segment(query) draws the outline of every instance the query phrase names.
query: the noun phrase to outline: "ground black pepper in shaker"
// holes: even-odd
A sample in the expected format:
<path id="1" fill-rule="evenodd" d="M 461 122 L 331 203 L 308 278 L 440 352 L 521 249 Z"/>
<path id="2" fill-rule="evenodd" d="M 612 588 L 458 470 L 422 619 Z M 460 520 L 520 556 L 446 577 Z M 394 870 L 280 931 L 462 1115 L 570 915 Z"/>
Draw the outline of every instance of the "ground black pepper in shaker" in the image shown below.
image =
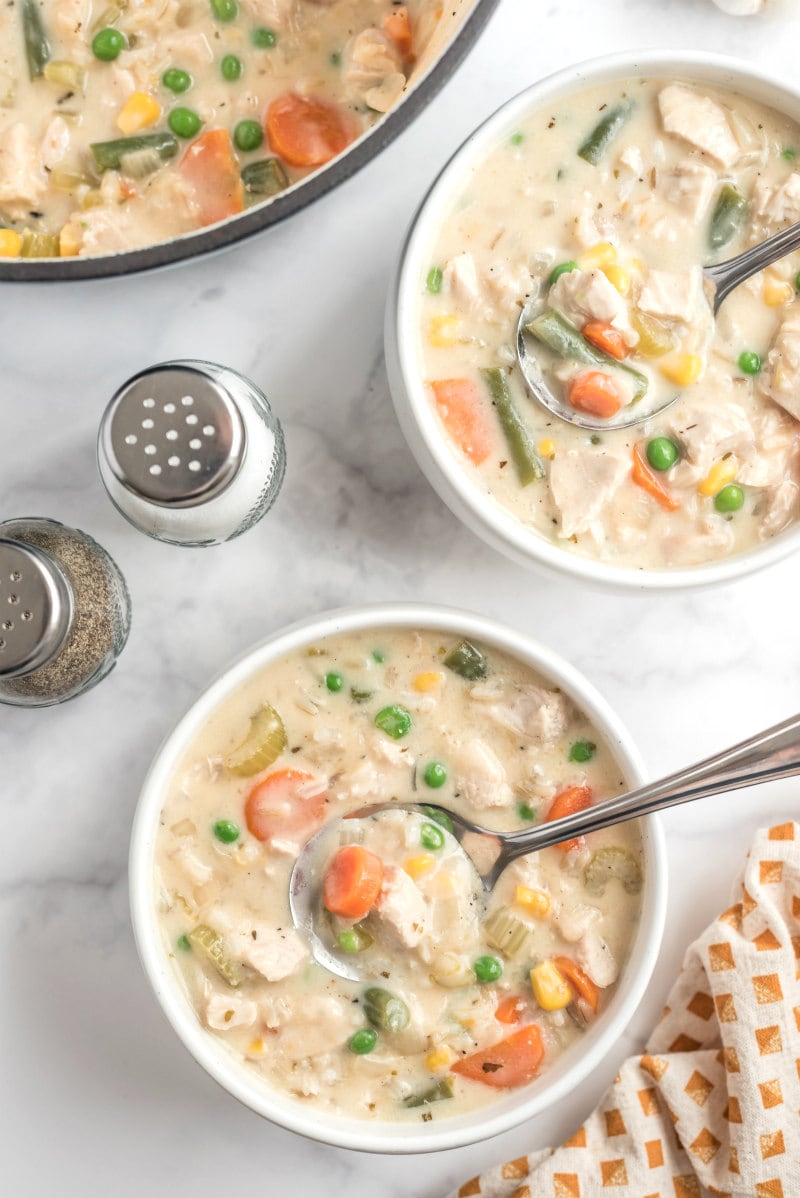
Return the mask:
<path id="1" fill-rule="evenodd" d="M 123 576 L 106 551 L 85 533 L 45 518 L 24 518 L 0 523 L 0 703 L 27 706 L 44 706 L 59 703 L 85 692 L 110 673 L 127 639 L 130 622 L 130 599 Z"/>

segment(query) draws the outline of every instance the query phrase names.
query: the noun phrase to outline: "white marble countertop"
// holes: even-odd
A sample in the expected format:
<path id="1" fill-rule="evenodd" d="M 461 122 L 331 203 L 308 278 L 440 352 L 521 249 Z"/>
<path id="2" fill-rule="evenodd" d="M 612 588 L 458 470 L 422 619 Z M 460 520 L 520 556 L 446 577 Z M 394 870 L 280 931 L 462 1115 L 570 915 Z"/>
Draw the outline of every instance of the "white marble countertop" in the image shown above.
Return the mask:
<path id="1" fill-rule="evenodd" d="M 627 46 L 710 48 L 751 58 L 787 77 L 796 76 L 796 38 L 764 20 L 728 18 L 705 0 L 504 0 L 481 44 L 414 127 L 354 180 L 282 228 L 227 254 L 172 271 L 110 283 L 0 288 L 3 317 L 0 461 L 1 516 L 48 514 L 88 530 L 110 549 L 127 576 L 136 608 L 130 642 L 115 673 L 91 694 L 58 709 L 0 711 L 0 1190 L 5 1198 L 190 1195 L 199 1198 L 292 1191 L 311 1198 L 343 1191 L 361 1198 L 434 1198 L 481 1167 L 567 1136 L 594 1104 L 623 1056 L 644 1042 L 690 939 L 723 906 L 756 825 L 797 812 L 797 787 L 779 783 L 668 814 L 671 897 L 664 947 L 648 993 L 628 1034 L 579 1092 L 536 1122 L 494 1141 L 434 1157 L 374 1158 L 308 1143 L 244 1110 L 202 1073 L 173 1036 L 148 990 L 131 940 L 126 897 L 126 844 L 140 780 L 164 733 L 209 680 L 250 644 L 296 618 L 353 601 L 415 599 L 472 607 L 535 634 L 582 669 L 622 713 L 654 776 L 723 747 L 798 709 L 797 560 L 731 587 L 684 597 L 614 597 L 546 580 L 502 560 L 458 525 L 419 473 L 401 437 L 389 401 L 381 351 L 383 300 L 392 263 L 413 208 L 435 170 L 477 122 L 523 85 L 569 62 Z M 101 409 L 121 380 L 155 360 L 181 356 L 213 358 L 248 373 L 269 395 L 286 428 L 290 471 L 278 506 L 255 531 L 219 550 L 182 551 L 150 541 L 130 529 L 105 500 L 94 466 L 94 436 Z"/>

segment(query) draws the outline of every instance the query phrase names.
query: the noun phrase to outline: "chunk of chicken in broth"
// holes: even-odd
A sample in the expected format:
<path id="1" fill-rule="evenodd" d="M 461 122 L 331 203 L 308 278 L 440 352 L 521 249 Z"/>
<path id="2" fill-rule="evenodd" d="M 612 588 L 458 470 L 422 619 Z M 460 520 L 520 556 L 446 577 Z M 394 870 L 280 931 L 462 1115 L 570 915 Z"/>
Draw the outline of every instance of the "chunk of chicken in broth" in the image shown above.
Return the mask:
<path id="1" fill-rule="evenodd" d="M 730 294 L 714 322 L 702 282 L 701 266 L 730 256 L 800 218 L 800 127 L 789 118 L 744 96 L 696 81 L 653 78 L 620 81 L 570 95 L 520 121 L 490 153 L 466 172 L 430 243 L 420 287 L 417 359 L 444 437 L 473 485 L 538 536 L 572 553 L 620 566 L 659 570 L 697 566 L 753 548 L 792 525 L 800 513 L 800 351 L 797 253 L 777 263 Z M 591 432 L 557 421 L 527 393 L 514 356 L 519 307 L 531 303 L 529 352 L 536 355 L 548 385 L 579 409 L 604 420 L 633 404 L 648 412 L 677 397 L 675 404 L 633 428 Z M 506 405 L 497 406 L 497 386 L 506 389 Z"/>
<path id="2" fill-rule="evenodd" d="M 510 867 L 487 898 L 472 864 L 433 805 L 440 804 L 490 828 L 508 832 L 618 794 L 624 784 L 609 747 L 567 699 L 527 666 L 500 651 L 437 632 L 383 628 L 326 640 L 277 660 L 227 699 L 192 743 L 165 796 L 156 850 L 154 893 L 165 949 L 198 1019 L 255 1078 L 292 1100 L 371 1120 L 435 1121 L 489 1103 L 505 1090 L 527 1084 L 563 1052 L 579 1053 L 581 1037 L 618 985 L 637 929 L 642 880 L 639 826 L 628 824 L 527 857 Z M 363 981 L 347 982 L 318 966 L 291 921 L 287 891 L 292 866 L 305 840 L 324 823 L 377 801 L 426 805 L 423 814 L 386 811 L 341 822 L 339 841 L 321 867 L 321 917 L 340 952 L 351 955 Z"/>

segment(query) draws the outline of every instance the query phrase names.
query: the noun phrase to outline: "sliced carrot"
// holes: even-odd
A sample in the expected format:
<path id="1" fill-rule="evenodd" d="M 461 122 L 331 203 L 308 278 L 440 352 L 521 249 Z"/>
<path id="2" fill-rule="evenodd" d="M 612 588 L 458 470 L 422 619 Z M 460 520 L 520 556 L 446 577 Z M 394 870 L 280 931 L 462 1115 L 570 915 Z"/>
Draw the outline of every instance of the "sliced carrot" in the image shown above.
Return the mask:
<path id="1" fill-rule="evenodd" d="M 251 790 L 245 804 L 245 818 L 248 829 L 253 836 L 265 842 L 284 835 L 308 838 L 323 820 L 327 799 L 327 795 L 313 775 L 296 769 L 282 769 L 268 775 Z"/>
<path id="2" fill-rule="evenodd" d="M 561 792 L 555 796 L 545 817 L 544 822 L 552 822 L 585 809 L 591 805 L 592 797 L 592 792 L 590 788 L 585 786 L 573 786 Z M 566 852 L 582 843 L 583 837 L 577 837 L 558 843 L 554 847 L 562 851 Z"/>
<path id="3" fill-rule="evenodd" d="M 579 996 L 584 999 L 594 1014 L 599 1010 L 600 990 L 579 965 L 570 958 L 559 956 L 553 958 L 553 962 L 559 971 L 566 979 Z"/>
<path id="4" fill-rule="evenodd" d="M 340 106 L 315 98 L 289 92 L 280 96 L 269 105 L 266 118 L 266 131 L 272 150 L 290 165 L 301 167 L 321 166 L 343 151 L 357 135 L 357 129 L 350 115 Z"/>
<path id="5" fill-rule="evenodd" d="M 633 450 L 632 481 L 644 490 L 662 506 L 666 511 L 674 511 L 680 508 L 680 502 L 674 498 L 647 463 L 640 444 L 635 444 Z"/>
<path id="6" fill-rule="evenodd" d="M 465 377 L 435 381 L 430 384 L 440 417 L 449 435 L 467 457 L 476 465 L 481 464 L 492 452 L 495 442 L 484 399 L 476 384 Z"/>
<path id="7" fill-rule="evenodd" d="M 603 418 L 611 418 L 623 407 L 624 398 L 616 381 L 604 371 L 583 371 L 574 377 L 567 386 L 567 401 L 577 410 Z"/>
<path id="8" fill-rule="evenodd" d="M 495 1044 L 461 1059 L 453 1064 L 452 1071 L 471 1080 L 499 1089 L 511 1088 L 526 1084 L 535 1077 L 544 1055 L 544 1049 L 541 1034 L 537 1025 L 530 1024 Z"/>
<path id="9" fill-rule="evenodd" d="M 360 845 L 353 844 L 344 846 L 335 854 L 326 871 L 323 884 L 323 904 L 328 911 L 344 918 L 358 920 L 363 919 L 373 907 L 380 893 L 383 877 L 383 864 L 378 856 Z"/>
<path id="10" fill-rule="evenodd" d="M 519 1022 L 526 1007 L 524 999 L 518 995 L 510 995 L 503 999 L 498 1005 L 495 1010 L 495 1018 L 500 1022 L 506 1024 L 514 1024 Z"/>
<path id="11" fill-rule="evenodd" d="M 209 130 L 190 144 L 180 163 L 180 171 L 191 187 L 193 200 L 202 225 L 214 224 L 244 210 L 244 189 L 239 170 L 232 148 L 229 133 L 224 130 Z"/>
<path id="12" fill-rule="evenodd" d="M 584 325 L 581 331 L 585 339 L 615 359 L 622 360 L 628 356 L 629 348 L 621 332 L 612 325 L 598 320 L 591 320 Z"/>
<path id="13" fill-rule="evenodd" d="M 384 16 L 384 25 L 386 32 L 405 58 L 411 57 L 412 43 L 412 34 L 408 9 L 405 5 L 395 8 Z"/>

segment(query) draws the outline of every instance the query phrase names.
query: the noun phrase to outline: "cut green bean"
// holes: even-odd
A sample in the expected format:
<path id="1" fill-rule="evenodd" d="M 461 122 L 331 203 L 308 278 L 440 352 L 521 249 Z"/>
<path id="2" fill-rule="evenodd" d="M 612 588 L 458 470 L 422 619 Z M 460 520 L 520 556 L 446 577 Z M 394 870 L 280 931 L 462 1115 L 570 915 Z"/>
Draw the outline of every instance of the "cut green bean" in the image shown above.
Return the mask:
<path id="1" fill-rule="evenodd" d="M 365 991 L 363 1002 L 365 1017 L 373 1027 L 392 1033 L 403 1031 L 408 1024 L 410 1017 L 409 1009 L 403 1000 L 389 991 L 379 987 L 371 987 Z"/>
<path id="2" fill-rule="evenodd" d="M 577 155 L 592 165 L 597 165 L 619 132 L 630 116 L 634 108 L 633 100 L 627 99 L 606 112 L 579 148 Z"/>
<path id="3" fill-rule="evenodd" d="M 275 158 L 269 158 L 248 164 L 241 172 L 241 177 L 246 191 L 251 197 L 266 198 L 277 194 L 289 186 L 289 180 L 280 162 Z"/>
<path id="4" fill-rule="evenodd" d="M 562 358 L 584 364 L 600 366 L 604 369 L 623 372 L 633 380 L 635 387 L 634 402 L 641 400 L 648 388 L 648 379 L 644 374 L 618 361 L 590 343 L 555 309 L 547 309 L 525 326 L 527 332 Z"/>
<path id="5" fill-rule="evenodd" d="M 743 223 L 747 209 L 747 203 L 743 196 L 730 184 L 724 184 L 720 192 L 712 214 L 708 237 L 709 245 L 712 250 L 719 250 L 728 244 L 740 229 Z"/>
<path id="6" fill-rule="evenodd" d="M 142 134 L 90 144 L 95 164 L 100 171 L 119 170 L 124 157 L 142 150 L 153 149 L 157 154 L 163 163 L 177 154 L 178 142 L 170 132 L 163 131 L 149 134 Z"/>
<path id="7" fill-rule="evenodd" d="M 24 0 L 22 7 L 22 21 L 25 50 L 29 73 L 31 80 L 41 77 L 44 73 L 44 68 L 51 56 L 51 48 L 44 28 L 40 6 L 35 0 Z"/>
<path id="8" fill-rule="evenodd" d="M 521 485 L 526 486 L 533 482 L 544 478 L 546 473 L 543 462 L 536 450 L 528 428 L 513 402 L 508 385 L 507 376 L 503 371 L 497 368 L 489 368 L 481 371 L 487 385 Z"/>
<path id="9" fill-rule="evenodd" d="M 476 646 L 467 640 L 462 640 L 444 657 L 444 665 L 455 673 L 470 681 L 474 681 L 486 677 L 489 667 L 487 658 Z"/>
<path id="10" fill-rule="evenodd" d="M 455 1092 L 454 1079 L 450 1076 L 446 1076 L 424 1090 L 406 1097 L 403 1101 L 403 1105 L 409 1109 L 431 1104 L 438 1101 L 452 1098 Z"/>

